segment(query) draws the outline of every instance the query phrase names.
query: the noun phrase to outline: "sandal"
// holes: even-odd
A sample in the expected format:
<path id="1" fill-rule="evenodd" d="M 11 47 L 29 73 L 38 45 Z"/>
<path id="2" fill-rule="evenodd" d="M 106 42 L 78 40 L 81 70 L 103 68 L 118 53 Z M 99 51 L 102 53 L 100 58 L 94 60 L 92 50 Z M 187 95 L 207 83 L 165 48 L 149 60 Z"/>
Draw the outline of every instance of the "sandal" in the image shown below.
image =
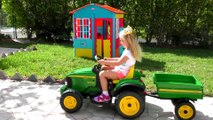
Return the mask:
<path id="1" fill-rule="evenodd" d="M 94 100 L 96 102 L 100 103 L 104 102 L 108 102 L 110 100 L 110 96 L 109 95 L 101 94 L 101 95 L 94 97 L 93 101 Z"/>

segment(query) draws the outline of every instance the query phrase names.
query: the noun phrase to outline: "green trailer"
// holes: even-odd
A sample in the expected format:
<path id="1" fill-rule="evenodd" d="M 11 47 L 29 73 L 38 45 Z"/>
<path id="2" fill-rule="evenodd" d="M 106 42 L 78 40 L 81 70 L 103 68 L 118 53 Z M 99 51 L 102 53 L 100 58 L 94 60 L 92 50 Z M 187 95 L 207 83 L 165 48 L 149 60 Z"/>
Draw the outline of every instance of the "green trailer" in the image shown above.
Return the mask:
<path id="1" fill-rule="evenodd" d="M 198 99 L 202 99 L 203 97 L 203 87 L 199 80 L 194 76 L 188 75 L 175 74 L 159 73 L 155 73 L 153 76 L 154 84 L 155 84 L 157 89 L 157 93 L 155 94 L 147 94 L 147 95 L 161 99 L 171 99 L 172 102 L 175 107 L 175 113 L 179 119 L 184 120 L 189 120 L 193 118 L 195 116 L 196 112 L 194 105 L 191 103 Z"/>

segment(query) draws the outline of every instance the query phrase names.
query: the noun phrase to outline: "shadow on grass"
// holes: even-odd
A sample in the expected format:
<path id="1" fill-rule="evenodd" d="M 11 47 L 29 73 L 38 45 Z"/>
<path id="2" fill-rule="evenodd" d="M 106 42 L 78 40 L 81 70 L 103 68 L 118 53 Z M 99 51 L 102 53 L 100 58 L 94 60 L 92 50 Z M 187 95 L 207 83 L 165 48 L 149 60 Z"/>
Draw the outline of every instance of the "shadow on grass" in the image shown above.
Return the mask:
<path id="1" fill-rule="evenodd" d="M 31 45 L 36 44 L 41 44 L 54 45 L 58 45 L 66 47 L 73 47 L 73 42 L 69 41 L 65 41 L 56 43 L 52 42 L 48 42 L 40 40 L 41 41 L 35 40 L 33 42 L 33 40 L 29 43 L 23 43 L 25 44 L 16 42 L 9 40 L 11 41 L 0 41 L 0 47 L 7 48 L 25 48 Z"/>
<path id="2" fill-rule="evenodd" d="M 154 54 L 169 53 L 174 54 L 180 56 L 184 56 L 197 57 L 204 58 L 213 57 L 213 52 L 212 50 L 204 49 L 197 49 L 187 48 L 189 49 L 183 48 L 163 48 L 153 47 L 149 47 L 143 46 L 143 50 L 144 52 L 148 52 Z"/>
<path id="3" fill-rule="evenodd" d="M 166 62 L 162 62 L 149 59 L 145 58 L 144 59 L 143 57 L 142 62 L 139 63 L 138 61 L 135 66 L 136 66 L 136 69 L 140 69 L 139 70 L 141 69 L 143 70 L 154 71 L 164 71 L 165 63 Z M 65 47 L 72 47 L 73 49 L 73 43 L 71 42 L 67 42 L 63 43 L 57 44 Z M 87 60 L 96 62 L 96 60 L 90 58 L 82 57 L 80 58 L 85 59 Z M 154 51 L 156 49 L 154 48 L 153 48 Z M 152 51 L 152 47 L 151 50 Z"/>
<path id="4" fill-rule="evenodd" d="M 166 62 L 161 62 L 145 58 L 142 59 L 142 62 L 139 63 L 138 61 L 135 66 L 136 66 L 136 69 L 140 69 L 150 71 L 164 71 L 165 63 Z"/>
<path id="5" fill-rule="evenodd" d="M 74 48 L 73 43 L 71 42 L 65 42 L 57 44 L 61 46 L 62 46 L 66 48 Z"/>
<path id="6" fill-rule="evenodd" d="M 165 48 L 161 47 L 163 48 L 157 47 L 151 47 L 144 45 L 142 47 L 144 52 L 149 52 L 154 54 L 163 53 L 169 53 L 178 55 L 183 56 L 201 57 L 203 58 L 208 57 L 213 57 L 213 51 L 209 49 L 203 49 L 197 48 L 199 49 L 193 48 Z M 44 44 L 55 44 L 66 47 L 72 47 L 73 49 L 74 45 L 73 47 L 73 42 L 69 41 L 62 41 L 64 42 L 54 43 L 41 43 Z"/>
<path id="7" fill-rule="evenodd" d="M 37 44 L 50 45 L 54 45 L 61 46 L 65 48 L 73 48 L 74 46 L 73 47 L 73 42 L 67 41 L 59 42 L 55 43 L 51 42 L 47 42 L 41 41 L 42 42 L 38 42 Z"/>
<path id="8" fill-rule="evenodd" d="M 22 43 L 12 42 L 4 42 L 0 41 L 0 47 L 7 48 L 25 48 L 33 44 L 34 43 L 21 44 Z"/>

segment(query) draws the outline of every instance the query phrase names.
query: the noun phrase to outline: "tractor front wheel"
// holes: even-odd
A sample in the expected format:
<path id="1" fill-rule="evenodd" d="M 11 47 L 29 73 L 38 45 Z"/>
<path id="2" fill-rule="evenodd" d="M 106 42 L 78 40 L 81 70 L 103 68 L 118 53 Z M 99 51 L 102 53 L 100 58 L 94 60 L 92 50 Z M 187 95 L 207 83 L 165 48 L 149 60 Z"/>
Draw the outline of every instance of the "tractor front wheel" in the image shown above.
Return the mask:
<path id="1" fill-rule="evenodd" d="M 69 90 L 65 91 L 62 95 L 60 99 L 60 104 L 63 110 L 69 113 L 72 113 L 78 111 L 81 107 L 83 103 L 83 99 L 80 93 L 74 90 Z"/>

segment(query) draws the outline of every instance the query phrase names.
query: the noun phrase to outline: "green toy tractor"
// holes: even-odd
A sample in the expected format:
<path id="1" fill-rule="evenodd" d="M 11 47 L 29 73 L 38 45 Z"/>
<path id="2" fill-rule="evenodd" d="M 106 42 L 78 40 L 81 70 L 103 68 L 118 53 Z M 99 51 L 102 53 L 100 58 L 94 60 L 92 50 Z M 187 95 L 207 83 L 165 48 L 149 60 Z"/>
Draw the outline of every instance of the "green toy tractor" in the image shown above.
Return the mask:
<path id="1" fill-rule="evenodd" d="M 64 85 L 60 88 L 61 96 L 60 100 L 60 104 L 63 110 L 69 113 L 77 112 L 81 107 L 83 103 L 83 99 L 86 98 L 90 98 L 90 99 L 92 103 L 97 103 L 92 99 L 97 95 L 101 94 L 102 91 L 100 85 L 99 77 L 99 73 L 101 70 L 101 65 L 99 64 L 97 65 L 96 65 L 92 68 L 85 68 L 77 70 L 74 71 L 68 74 L 65 81 L 65 85 Z M 132 68 L 126 78 L 119 80 L 109 80 L 108 85 L 108 90 L 110 94 L 111 98 L 111 99 L 107 104 L 114 104 L 117 111 L 122 117 L 131 119 L 139 116 L 144 112 L 145 106 L 145 95 L 143 94 L 145 90 L 145 85 L 141 78 L 142 78 L 143 74 L 137 71 L 134 71 L 134 68 Z"/>

